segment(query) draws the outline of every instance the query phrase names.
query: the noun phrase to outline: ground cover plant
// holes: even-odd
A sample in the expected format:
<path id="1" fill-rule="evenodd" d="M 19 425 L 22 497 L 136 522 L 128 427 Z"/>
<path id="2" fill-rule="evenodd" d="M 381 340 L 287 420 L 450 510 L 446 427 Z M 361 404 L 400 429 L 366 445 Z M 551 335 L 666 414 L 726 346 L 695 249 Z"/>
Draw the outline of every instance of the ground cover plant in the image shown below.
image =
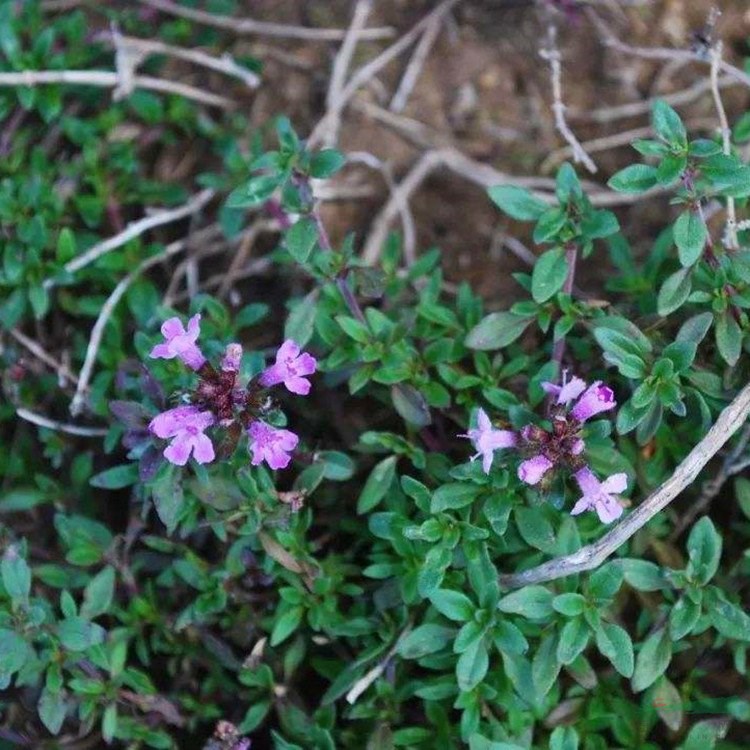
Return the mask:
<path id="1" fill-rule="evenodd" d="M 742 3 L 677 12 L 667 2 L 416 3 L 199 4 L 154 0 L 132 3 L 0 2 L 0 366 L 0 748 L 396 749 L 559 750 L 744 749 L 750 740 L 750 587 L 750 401 L 749 18 Z M 595 47 L 605 63 L 590 83 L 608 89 L 620 70 L 616 99 L 593 103 L 573 74 Z M 470 70 L 441 119 L 419 120 L 466 64 Z M 512 126 L 512 108 L 527 128 L 529 111 L 543 111 L 549 129 L 534 136 Z M 497 42 L 500 23 L 522 38 Z M 417 152 L 406 166 L 396 140 Z"/>

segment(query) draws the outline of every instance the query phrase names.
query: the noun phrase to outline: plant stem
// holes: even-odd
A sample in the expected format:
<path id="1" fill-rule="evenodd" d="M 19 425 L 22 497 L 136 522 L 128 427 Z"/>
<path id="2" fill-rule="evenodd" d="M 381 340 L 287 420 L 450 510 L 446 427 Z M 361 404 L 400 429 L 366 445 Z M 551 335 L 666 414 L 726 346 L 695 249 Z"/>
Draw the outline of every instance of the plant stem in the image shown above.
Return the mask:
<path id="1" fill-rule="evenodd" d="M 335 281 L 341 295 L 348 309 L 355 318 L 365 325 L 368 325 L 363 312 L 348 282 L 348 270 L 345 269 L 337 275 Z M 333 248 L 329 236 L 321 218 L 318 206 L 315 206 L 311 212 L 311 216 L 314 220 L 318 236 L 318 241 L 322 249 L 326 251 L 331 252 Z"/>
<path id="2" fill-rule="evenodd" d="M 568 295 L 572 294 L 574 284 L 578 253 L 578 248 L 576 244 L 571 243 L 566 246 L 566 259 L 568 267 L 568 272 L 563 286 L 562 291 Z M 552 361 L 556 363 L 558 372 L 560 371 L 565 351 L 566 343 L 565 335 L 553 344 Z"/>

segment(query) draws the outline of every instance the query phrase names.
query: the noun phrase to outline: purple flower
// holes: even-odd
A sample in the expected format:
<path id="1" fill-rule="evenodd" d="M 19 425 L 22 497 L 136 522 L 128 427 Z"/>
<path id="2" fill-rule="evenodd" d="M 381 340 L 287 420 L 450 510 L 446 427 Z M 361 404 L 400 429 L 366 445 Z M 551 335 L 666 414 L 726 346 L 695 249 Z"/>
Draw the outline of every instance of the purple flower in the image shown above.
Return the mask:
<path id="1" fill-rule="evenodd" d="M 562 386 L 545 381 L 540 384 L 546 393 L 557 397 L 555 402 L 559 405 L 565 405 L 576 398 L 585 390 L 586 386 L 585 381 L 578 377 L 574 377 L 569 381 L 567 381 L 567 371 L 563 371 Z"/>
<path id="2" fill-rule="evenodd" d="M 613 391 L 608 387 L 603 385 L 601 381 L 597 381 L 588 387 L 572 409 L 570 413 L 573 418 L 582 423 L 599 413 L 613 409 L 616 405 Z"/>
<path id="3" fill-rule="evenodd" d="M 624 491 L 627 486 L 627 475 L 623 473 L 617 473 L 600 482 L 587 466 L 576 472 L 574 476 L 583 494 L 571 511 L 571 515 L 576 515 L 588 510 L 595 510 L 602 523 L 609 523 L 620 517 L 623 512 L 623 508 L 613 495 Z"/>
<path id="4" fill-rule="evenodd" d="M 553 463 L 544 454 L 539 454 L 524 461 L 519 465 L 518 472 L 519 479 L 529 485 L 536 485 L 542 479 L 543 475 L 553 467 Z"/>
<path id="5" fill-rule="evenodd" d="M 479 408 L 477 416 L 477 428 L 470 429 L 467 434 L 458 436 L 469 438 L 477 452 L 470 460 L 475 461 L 481 454 L 483 470 L 488 475 L 492 464 L 494 451 L 498 449 L 513 447 L 517 444 L 517 437 L 514 432 L 506 430 L 500 430 L 493 428 L 490 419 L 483 409 Z"/>
<path id="6" fill-rule="evenodd" d="M 175 465 L 184 466 L 187 462 L 192 452 L 194 459 L 200 464 L 210 463 L 215 457 L 214 449 L 209 437 L 202 433 L 214 423 L 214 418 L 210 411 L 201 411 L 195 406 L 181 406 L 159 414 L 149 423 L 149 430 L 158 437 L 166 439 L 172 438 L 170 445 L 164 450 L 163 454 L 166 459 Z"/>
<path id="7" fill-rule="evenodd" d="M 161 331 L 165 338 L 165 343 L 156 345 L 150 353 L 150 357 L 155 358 L 173 359 L 177 357 L 186 365 L 196 371 L 202 367 L 206 360 L 196 343 L 200 330 L 200 314 L 196 315 L 189 319 L 187 331 L 178 317 L 174 317 L 164 322 L 161 327 Z"/>
<path id="8" fill-rule="evenodd" d="M 251 465 L 258 465 L 265 460 L 271 469 L 281 469 L 286 468 L 291 460 L 290 452 L 297 446 L 299 439 L 296 434 L 288 430 L 276 428 L 264 422 L 258 420 L 252 422 L 248 430 L 250 441 L 249 448 L 253 455 Z"/>
<path id="9" fill-rule="evenodd" d="M 312 384 L 304 376 L 313 374 L 316 370 L 317 363 L 315 358 L 307 352 L 301 352 L 300 345 L 288 338 L 277 351 L 275 364 L 266 369 L 261 375 L 260 382 L 263 386 L 267 387 L 281 383 L 291 392 L 300 395 L 308 395 Z"/>
<path id="10" fill-rule="evenodd" d="M 221 369 L 225 372 L 238 372 L 240 368 L 240 363 L 242 355 L 242 346 L 237 343 L 229 343 L 226 348 L 224 356 L 221 361 Z"/>

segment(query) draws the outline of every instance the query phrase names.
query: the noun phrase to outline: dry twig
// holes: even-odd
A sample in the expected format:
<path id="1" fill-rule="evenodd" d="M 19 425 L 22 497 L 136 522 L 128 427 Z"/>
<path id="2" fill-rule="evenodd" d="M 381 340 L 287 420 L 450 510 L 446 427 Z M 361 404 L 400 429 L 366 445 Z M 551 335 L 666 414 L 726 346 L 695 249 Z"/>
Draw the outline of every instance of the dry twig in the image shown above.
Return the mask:
<path id="1" fill-rule="evenodd" d="M 105 254 L 120 247 L 133 239 L 158 226 L 174 222 L 197 213 L 214 197 L 215 192 L 211 189 L 205 189 L 194 196 L 191 200 L 179 207 L 172 209 L 160 211 L 129 224 L 125 230 L 110 238 L 94 245 L 85 252 L 67 263 L 63 268 L 68 273 L 73 273 L 92 263 Z M 43 283 L 44 288 L 48 289 L 55 285 L 54 278 L 48 278 Z"/>
<path id="2" fill-rule="evenodd" d="M 22 419 L 41 427 L 64 433 L 85 437 L 100 437 L 108 434 L 108 429 L 104 428 L 87 427 L 69 423 L 65 423 L 45 417 L 25 408 L 21 407 L 16 409 L 16 414 Z"/>
<path id="3" fill-rule="evenodd" d="M 556 128 L 561 135 L 571 148 L 573 158 L 576 163 L 581 162 L 592 173 L 597 173 L 597 167 L 591 158 L 586 152 L 577 138 L 570 128 L 565 118 L 565 106 L 562 100 L 562 74 L 561 55 L 557 43 L 557 28 L 551 24 L 548 28 L 548 37 L 547 48 L 540 51 L 540 56 L 549 63 L 553 96 L 552 110 L 553 110 Z"/>
<path id="4" fill-rule="evenodd" d="M 620 40 L 598 14 L 591 8 L 586 8 L 586 14 L 601 34 L 606 45 L 622 53 L 646 59 L 672 61 L 684 61 L 704 63 L 709 62 L 708 58 L 699 52 L 683 49 L 640 47 L 627 44 Z M 720 70 L 738 82 L 750 87 L 750 75 L 721 59 L 717 64 Z"/>
<path id="5" fill-rule="evenodd" d="M 0 72 L 0 86 L 35 86 L 47 84 L 59 84 L 86 85 L 117 90 L 123 85 L 123 76 L 120 72 L 87 70 L 27 70 L 18 72 Z M 187 84 L 148 76 L 133 76 L 131 82 L 133 88 L 140 88 L 164 93 L 177 94 L 201 103 L 226 109 L 234 108 L 234 102 L 224 97 L 201 90 Z"/>
<path id="6" fill-rule="evenodd" d="M 670 477 L 631 513 L 596 542 L 586 546 L 572 554 L 556 558 L 523 572 L 501 575 L 500 582 L 503 587 L 512 588 L 558 579 L 577 573 L 595 569 L 635 533 L 670 503 L 687 487 L 691 485 L 706 464 L 747 421 L 750 414 L 750 384 L 745 386 L 728 406 L 722 411 L 714 425 L 678 466 Z"/>
<path id="7" fill-rule="evenodd" d="M 710 76 L 711 90 L 720 125 L 723 154 L 728 156 L 731 152 L 731 132 L 718 85 L 718 73 L 722 58 L 722 44 L 719 40 L 711 50 L 711 61 Z M 727 216 L 724 237 L 724 244 L 730 250 L 738 250 L 736 210 L 734 198 L 730 196 L 726 198 Z"/>
<path id="8" fill-rule="evenodd" d="M 426 28 L 402 77 L 396 92 L 391 100 L 389 109 L 394 112 L 402 112 L 417 81 L 427 58 L 440 32 L 443 20 L 443 16 L 436 16 Z"/>
<path id="9" fill-rule="evenodd" d="M 57 373 L 58 378 L 58 382 L 62 388 L 67 380 L 75 383 L 79 382 L 76 375 L 64 364 L 56 359 L 51 355 L 36 341 L 28 337 L 15 327 L 8 331 L 12 337 L 38 359 Z"/>
<path id="10" fill-rule="evenodd" d="M 219 57 L 212 55 L 200 50 L 190 49 L 168 44 L 154 39 L 144 39 L 122 35 L 104 35 L 104 40 L 131 51 L 139 61 L 147 56 L 155 54 L 163 55 L 190 62 L 199 66 L 222 73 L 240 80 L 250 88 L 257 88 L 260 84 L 260 78 L 257 74 L 236 62 L 230 54 L 226 53 Z"/>
<path id="11" fill-rule="evenodd" d="M 333 147 L 337 143 L 341 120 L 341 114 L 344 104 L 342 93 L 345 85 L 346 75 L 352 60 L 360 33 L 366 22 L 372 7 L 372 0 L 357 0 L 350 25 L 343 42 L 334 60 L 326 101 L 327 113 L 327 129 L 321 140 L 326 147 Z"/>
<path id="12" fill-rule="evenodd" d="M 254 19 L 218 15 L 179 5 L 169 0 L 137 0 L 141 3 L 166 13 L 242 35 L 256 35 L 270 37 L 303 40 L 313 42 L 323 42 L 343 40 L 346 32 L 340 29 L 313 28 L 284 24 L 258 21 Z M 389 27 L 363 29 L 360 33 L 360 39 L 370 41 L 393 37 L 394 30 Z"/>

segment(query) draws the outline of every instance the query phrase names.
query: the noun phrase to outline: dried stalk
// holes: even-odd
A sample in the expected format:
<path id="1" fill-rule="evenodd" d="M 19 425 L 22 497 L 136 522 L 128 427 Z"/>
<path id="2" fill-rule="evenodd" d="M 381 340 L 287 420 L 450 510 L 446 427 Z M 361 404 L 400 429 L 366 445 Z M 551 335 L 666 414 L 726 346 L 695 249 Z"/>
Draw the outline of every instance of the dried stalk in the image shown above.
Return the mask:
<path id="1" fill-rule="evenodd" d="M 572 149 L 572 155 L 575 162 L 581 162 L 592 174 L 597 172 L 597 167 L 568 125 L 565 116 L 566 108 L 562 99 L 562 72 L 561 55 L 557 43 L 557 31 L 555 25 L 550 25 L 548 29 L 548 47 L 540 52 L 540 56 L 549 63 L 553 97 L 552 109 L 554 114 L 555 124 L 557 130 Z"/>
<path id="2" fill-rule="evenodd" d="M 711 63 L 710 76 L 711 90 L 720 125 L 722 141 L 722 150 L 724 155 L 731 155 L 731 132 L 726 113 L 720 93 L 718 83 L 719 68 L 722 60 L 722 44 L 719 40 L 711 51 Z M 732 196 L 726 198 L 727 215 L 724 239 L 725 246 L 730 250 L 735 250 L 739 248 L 737 233 L 737 226 L 735 200 Z"/>
<path id="3" fill-rule="evenodd" d="M 123 76 L 122 72 L 86 70 L 27 70 L 18 72 L 0 72 L 0 86 L 35 86 L 49 84 L 87 85 L 104 88 L 120 89 L 123 83 Z M 134 88 L 140 88 L 164 93 L 177 94 L 201 103 L 226 109 L 230 109 L 235 106 L 234 102 L 224 97 L 203 91 L 190 85 L 148 76 L 134 76 L 127 82 Z"/>
<path id="4" fill-rule="evenodd" d="M 338 29 L 314 28 L 260 21 L 245 17 L 241 18 L 214 14 L 194 9 L 166 0 L 137 0 L 143 4 L 169 14 L 189 19 L 196 22 L 242 35 L 255 35 L 278 38 L 296 39 L 314 42 L 323 42 L 338 41 L 344 38 L 346 30 Z M 359 34 L 361 40 L 373 41 L 392 37 L 395 31 L 389 27 L 363 29 Z"/>
<path id="5" fill-rule="evenodd" d="M 131 223 L 120 233 L 89 248 L 86 252 L 70 261 L 63 267 L 66 272 L 73 273 L 96 261 L 105 254 L 120 247 L 135 238 L 156 227 L 177 221 L 194 214 L 203 208 L 214 196 L 215 192 L 211 189 L 205 189 L 196 195 L 188 202 L 174 209 L 160 211 L 137 221 Z M 55 285 L 56 281 L 52 278 L 48 278 L 43 283 L 44 288 L 48 289 Z"/>
<path id="6" fill-rule="evenodd" d="M 53 420 L 38 414 L 25 408 L 21 407 L 16 409 L 17 416 L 24 420 L 41 427 L 64 433 L 85 437 L 100 437 L 104 436 L 108 433 L 108 429 L 104 428 L 87 427 Z"/>

